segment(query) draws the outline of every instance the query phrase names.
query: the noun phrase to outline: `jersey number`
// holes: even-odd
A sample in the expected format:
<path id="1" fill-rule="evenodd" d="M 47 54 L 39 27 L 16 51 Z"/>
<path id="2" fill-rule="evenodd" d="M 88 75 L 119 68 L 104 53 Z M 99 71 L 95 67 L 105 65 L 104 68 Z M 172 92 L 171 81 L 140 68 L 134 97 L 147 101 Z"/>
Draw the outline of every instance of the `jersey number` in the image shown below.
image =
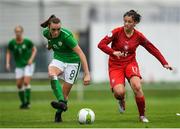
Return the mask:
<path id="1" fill-rule="evenodd" d="M 72 70 L 70 74 L 70 75 L 69 79 L 72 80 L 74 78 L 75 74 L 75 70 Z"/>

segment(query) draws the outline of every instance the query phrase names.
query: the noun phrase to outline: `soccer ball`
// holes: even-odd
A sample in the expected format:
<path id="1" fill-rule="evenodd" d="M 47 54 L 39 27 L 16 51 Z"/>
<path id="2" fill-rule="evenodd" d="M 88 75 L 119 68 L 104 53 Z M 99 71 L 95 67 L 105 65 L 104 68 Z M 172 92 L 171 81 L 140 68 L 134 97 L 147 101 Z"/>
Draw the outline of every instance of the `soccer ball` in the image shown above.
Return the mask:
<path id="1" fill-rule="evenodd" d="M 95 118 L 95 114 L 91 109 L 87 108 L 84 108 L 80 110 L 78 114 L 78 120 L 80 124 L 92 124 L 94 122 Z"/>

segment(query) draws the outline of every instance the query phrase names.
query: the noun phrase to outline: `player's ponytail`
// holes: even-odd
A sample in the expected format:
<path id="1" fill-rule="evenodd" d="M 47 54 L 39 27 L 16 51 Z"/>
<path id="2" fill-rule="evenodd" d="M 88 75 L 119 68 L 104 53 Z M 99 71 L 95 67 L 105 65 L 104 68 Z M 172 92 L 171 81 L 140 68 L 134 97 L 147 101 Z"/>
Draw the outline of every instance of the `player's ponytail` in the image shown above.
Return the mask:
<path id="1" fill-rule="evenodd" d="M 50 23 L 51 19 L 56 18 L 56 16 L 54 14 L 50 16 L 45 22 L 41 23 L 41 25 L 40 26 L 44 28 L 48 27 L 48 26 Z"/>
<path id="2" fill-rule="evenodd" d="M 129 10 L 131 11 L 126 12 L 123 17 L 127 16 L 131 16 L 136 23 L 139 23 L 141 20 L 141 15 L 134 10 Z"/>

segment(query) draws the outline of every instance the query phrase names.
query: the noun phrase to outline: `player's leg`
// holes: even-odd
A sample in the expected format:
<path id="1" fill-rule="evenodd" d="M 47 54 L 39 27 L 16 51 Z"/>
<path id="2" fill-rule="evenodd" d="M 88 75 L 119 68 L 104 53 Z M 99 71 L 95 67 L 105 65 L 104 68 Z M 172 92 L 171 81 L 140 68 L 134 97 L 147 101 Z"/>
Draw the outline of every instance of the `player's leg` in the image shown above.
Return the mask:
<path id="1" fill-rule="evenodd" d="M 126 70 L 126 77 L 128 78 L 131 88 L 132 88 L 135 95 L 135 98 L 139 113 L 140 120 L 143 122 L 148 122 L 148 120 L 145 116 L 145 99 L 144 94 L 142 88 L 141 81 L 141 77 L 138 65 L 136 62 L 133 62 L 131 63 L 127 66 L 125 72 Z"/>
<path id="2" fill-rule="evenodd" d="M 63 73 L 62 72 L 62 71 L 56 67 L 52 66 L 49 66 L 48 68 L 50 79 L 51 77 L 51 87 L 55 96 L 58 101 L 59 102 L 53 101 L 51 103 L 52 107 L 56 109 L 63 108 L 64 112 L 65 111 L 67 107 L 64 105 L 61 104 L 64 103 L 64 98 L 63 94 L 62 87 L 58 79 L 58 75 Z"/>
<path id="3" fill-rule="evenodd" d="M 124 84 L 119 84 L 113 87 L 114 96 L 118 101 L 119 105 L 119 109 L 120 113 L 124 113 L 125 111 L 125 96 L 124 98 L 125 94 L 125 88 Z"/>
<path id="4" fill-rule="evenodd" d="M 24 70 L 24 88 L 25 90 L 26 104 L 28 108 L 30 106 L 31 92 L 31 85 L 30 84 L 32 76 L 34 72 L 34 64 L 30 64 L 32 65 L 27 65 Z"/>
<path id="5" fill-rule="evenodd" d="M 23 74 L 24 73 L 23 68 L 17 68 L 15 69 L 16 81 L 16 85 L 18 89 L 18 95 L 21 102 L 20 108 L 23 109 L 25 106 L 25 94 L 23 84 L 23 77 L 24 79 Z"/>
<path id="6" fill-rule="evenodd" d="M 31 87 L 30 83 L 31 79 L 31 76 L 25 76 L 24 79 L 24 86 L 25 92 L 26 104 L 28 108 L 30 105 L 30 104 L 31 100 L 30 102 L 31 96 Z"/>
<path id="7" fill-rule="evenodd" d="M 111 87 L 114 94 L 114 97 L 118 100 L 119 108 L 120 113 L 123 113 L 125 110 L 125 86 L 124 88 L 125 81 L 125 77 L 123 68 L 110 68 L 109 71 L 109 75 Z"/>
<path id="8" fill-rule="evenodd" d="M 48 68 L 48 73 L 51 80 L 51 87 L 56 98 L 57 98 L 58 102 L 52 101 L 51 104 L 53 108 L 58 109 L 60 108 L 61 109 L 65 111 L 66 109 L 67 111 L 67 107 L 65 103 L 64 102 L 64 98 L 62 88 L 60 83 L 58 79 L 58 75 L 61 75 L 63 73 L 64 65 L 63 63 L 57 60 L 54 60 L 53 58 L 53 60 L 50 64 Z"/>
<path id="9" fill-rule="evenodd" d="M 66 67 L 64 70 L 64 74 L 63 72 L 62 76 L 60 76 L 62 80 L 63 79 L 65 81 L 63 85 L 63 93 L 64 97 L 64 101 L 67 105 L 68 99 L 68 97 L 71 89 L 73 85 L 77 78 L 78 72 L 79 74 L 80 67 L 80 63 L 68 63 L 67 62 Z M 61 116 L 63 111 L 61 110 L 63 109 L 58 109 L 55 116 L 55 122 L 61 122 L 62 120 L 62 116 Z"/>
<path id="10" fill-rule="evenodd" d="M 145 99 L 142 88 L 141 84 L 141 80 L 140 79 L 138 76 L 134 76 L 130 78 L 130 84 L 134 92 L 135 96 L 136 103 L 138 108 L 140 119 L 142 122 L 149 122 L 147 118 L 145 116 Z"/>
<path id="11" fill-rule="evenodd" d="M 65 82 L 64 81 L 63 88 L 64 101 L 66 104 L 67 106 L 68 98 L 69 94 L 71 89 L 73 85 L 74 84 L 72 84 Z M 62 109 L 58 109 L 55 116 L 55 122 L 62 122 L 62 116 L 63 110 Z"/>

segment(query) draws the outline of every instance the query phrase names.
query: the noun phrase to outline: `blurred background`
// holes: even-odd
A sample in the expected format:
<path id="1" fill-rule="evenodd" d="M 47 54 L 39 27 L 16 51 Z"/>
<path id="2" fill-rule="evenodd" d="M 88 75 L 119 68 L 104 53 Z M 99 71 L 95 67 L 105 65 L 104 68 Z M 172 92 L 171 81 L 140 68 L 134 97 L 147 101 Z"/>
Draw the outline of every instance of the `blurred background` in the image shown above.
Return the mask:
<path id="1" fill-rule="evenodd" d="M 137 51 L 137 59 L 139 63 L 141 71 L 144 81 L 178 81 L 180 78 L 180 59 L 179 55 L 180 45 L 179 46 L 180 38 L 180 0 L 103 0 L 33 0 L 0 0 L 0 66 L 0 79 L 10 79 L 14 78 L 13 68 L 10 74 L 5 71 L 5 54 L 7 45 L 9 40 L 14 37 L 14 27 L 17 25 L 22 25 L 25 30 L 24 36 L 30 38 L 38 48 L 38 53 L 36 57 L 36 68 L 34 78 L 37 79 L 47 79 L 47 68 L 52 56 L 52 52 L 47 51 L 43 45 L 47 43 L 41 33 L 40 23 L 47 19 L 52 14 L 54 14 L 62 20 L 63 27 L 67 28 L 73 32 L 86 55 L 88 59 L 89 64 L 93 81 L 95 82 L 108 81 L 107 66 L 108 56 L 101 52 L 97 47 L 97 45 L 102 38 L 110 31 L 116 27 L 124 25 L 122 17 L 125 12 L 131 9 L 137 10 L 142 16 L 142 21 L 136 28 L 144 34 L 154 45 L 158 47 L 170 64 L 175 68 L 174 72 L 170 72 L 163 69 L 160 63 L 143 48 L 139 47 Z"/>
<path id="2" fill-rule="evenodd" d="M 137 11 L 142 15 L 142 22 L 135 27 L 144 34 L 162 53 L 167 60 L 174 68 L 173 72 L 167 70 L 163 68 L 156 58 L 151 55 L 141 46 L 137 49 L 137 57 L 144 83 L 145 82 L 178 82 L 180 79 L 180 58 L 179 54 L 180 46 L 180 0 L 103 0 L 32 0 L 0 0 L 0 67 L 0 79 L 5 81 L 14 79 L 14 60 L 11 61 L 12 67 L 11 72 L 6 72 L 5 67 L 5 54 L 8 42 L 14 37 L 14 27 L 17 25 L 22 25 L 25 31 L 23 36 L 30 38 L 34 43 L 38 49 L 38 52 L 36 58 L 36 67 L 34 77 L 33 75 L 34 80 L 43 79 L 48 80 L 47 67 L 52 58 L 52 51 L 46 50 L 45 45 L 48 42 L 43 37 L 41 32 L 40 23 L 47 19 L 52 14 L 54 14 L 62 20 L 62 26 L 72 31 L 73 33 L 87 57 L 92 77 L 92 82 L 97 83 L 108 82 L 108 56 L 98 49 L 97 45 L 102 38 L 113 29 L 123 25 L 123 14 L 127 11 L 133 9 Z M 82 79 L 82 69 L 79 78 Z"/>

